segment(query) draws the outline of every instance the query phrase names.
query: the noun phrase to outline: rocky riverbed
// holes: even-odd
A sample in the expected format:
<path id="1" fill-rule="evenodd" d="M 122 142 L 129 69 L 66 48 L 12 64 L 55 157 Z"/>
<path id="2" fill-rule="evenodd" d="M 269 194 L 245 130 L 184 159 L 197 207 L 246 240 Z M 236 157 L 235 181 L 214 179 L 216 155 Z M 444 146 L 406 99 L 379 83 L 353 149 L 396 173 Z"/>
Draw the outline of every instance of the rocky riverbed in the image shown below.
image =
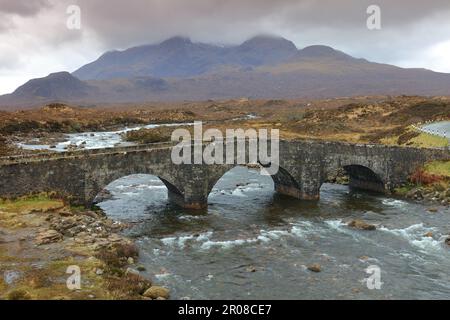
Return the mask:
<path id="1" fill-rule="evenodd" d="M 442 190 L 438 190 L 434 187 L 420 186 L 412 187 L 411 190 L 403 194 L 406 198 L 411 199 L 418 201 L 422 201 L 426 202 L 439 204 L 444 205 L 450 205 L 450 189 Z"/>
<path id="2" fill-rule="evenodd" d="M 146 269 L 139 264 L 139 252 L 133 241 L 120 234 L 128 225 L 105 217 L 102 211 L 95 211 L 65 206 L 60 200 L 52 200 L 41 195 L 32 198 L 0 202 L 0 285 L 0 297 L 4 299 L 154 299 L 169 299 L 169 289 L 154 285 L 151 280 L 140 275 Z M 74 287 L 67 284 L 71 281 L 75 281 L 73 270 L 79 270 L 79 286 Z"/>

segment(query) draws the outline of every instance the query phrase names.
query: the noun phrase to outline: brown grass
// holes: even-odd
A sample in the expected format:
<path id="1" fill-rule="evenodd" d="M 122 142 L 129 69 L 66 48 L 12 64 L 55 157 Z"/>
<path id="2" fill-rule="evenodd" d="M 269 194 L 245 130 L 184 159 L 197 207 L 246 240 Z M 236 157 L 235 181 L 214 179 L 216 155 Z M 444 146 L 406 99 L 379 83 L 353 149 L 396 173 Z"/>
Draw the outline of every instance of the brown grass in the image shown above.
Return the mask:
<path id="1" fill-rule="evenodd" d="M 420 168 L 421 169 L 418 169 L 411 175 L 410 180 L 412 183 L 422 185 L 429 185 L 437 183 L 445 179 L 445 177 L 438 175 L 427 173 L 424 169 Z"/>
<path id="2" fill-rule="evenodd" d="M 62 133 L 110 130 L 116 127 L 153 123 L 174 123 L 191 122 L 195 120 L 207 121 L 207 126 L 221 129 L 230 128 L 279 128 L 281 137 L 287 139 L 318 139 L 354 142 L 428 146 L 426 141 L 416 142 L 420 137 L 409 129 L 410 125 L 424 122 L 450 119 L 450 99 L 443 97 L 432 98 L 412 96 L 391 97 L 381 96 L 315 100 L 302 99 L 294 100 L 251 100 L 247 99 L 193 102 L 163 103 L 147 103 L 139 105 L 112 105 L 87 108 L 62 105 L 50 105 L 34 110 L 10 112 L 0 112 L 0 133 L 3 138 L 0 142 L 0 153 L 11 154 L 18 151 L 6 149 L 11 145 L 11 140 L 17 140 L 21 137 L 46 137 L 51 133 Z M 127 140 L 142 143 L 162 142 L 169 140 L 173 126 L 127 133 Z M 229 121 L 251 113 L 257 114 L 260 118 L 244 121 Z"/>

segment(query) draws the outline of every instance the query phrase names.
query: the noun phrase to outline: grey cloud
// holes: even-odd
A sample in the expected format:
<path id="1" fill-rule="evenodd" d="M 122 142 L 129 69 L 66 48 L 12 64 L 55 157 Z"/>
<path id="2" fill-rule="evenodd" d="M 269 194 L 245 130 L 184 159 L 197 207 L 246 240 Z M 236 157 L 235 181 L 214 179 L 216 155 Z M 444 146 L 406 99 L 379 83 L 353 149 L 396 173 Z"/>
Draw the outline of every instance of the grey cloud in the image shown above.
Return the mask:
<path id="1" fill-rule="evenodd" d="M 410 57 L 412 52 L 417 54 L 437 43 L 450 40 L 450 0 L 444 0 L 280 0 L 93 0 L 0 0 L 0 36 L 11 27 L 2 20 L 2 15 L 19 15 L 25 17 L 33 17 L 25 29 L 15 25 L 16 33 L 25 30 L 27 40 L 31 38 L 46 47 L 62 47 L 79 43 L 78 49 L 80 53 L 96 51 L 95 55 L 103 50 L 122 49 L 137 45 L 158 42 L 175 35 L 187 36 L 196 41 L 229 44 L 237 44 L 257 34 L 276 34 L 292 40 L 300 47 L 315 44 L 330 45 L 353 55 L 381 62 L 395 63 Z M 82 30 L 78 32 L 65 29 L 66 7 L 76 3 L 81 8 Z M 367 7 L 374 3 L 380 6 L 382 11 L 382 30 L 373 32 L 366 29 Z M 49 27 L 48 20 L 56 24 Z M 17 55 L 27 55 L 23 51 Z"/>
<path id="2" fill-rule="evenodd" d="M 300 47 L 312 44 L 323 44 L 330 45 L 360 57 L 366 57 L 376 61 L 393 63 L 407 57 L 411 51 L 416 51 L 449 38 L 450 4 L 449 0 L 432 0 L 425 2 L 421 0 L 295 0 L 163 0 L 129 0 L 125 3 L 121 0 L 78 0 L 77 4 L 81 7 L 83 27 L 95 34 L 105 50 L 126 48 L 135 45 L 154 43 L 175 35 L 189 36 L 195 41 L 235 44 L 257 34 L 266 33 L 281 35 L 292 40 Z M 383 30 L 372 32 L 366 28 L 367 7 L 375 3 L 381 7 Z"/>
<path id="3" fill-rule="evenodd" d="M 45 8 L 49 8 L 51 5 L 48 0 L 0 0 L 0 12 L 8 14 L 14 14 L 22 16 L 31 16 L 36 15 L 40 11 Z"/>
<path id="4" fill-rule="evenodd" d="M 283 0 L 279 1 L 267 0 L 191 0 L 187 1 L 167 0 L 128 0 L 125 5 L 121 0 L 98 1 L 79 0 L 78 3 L 81 7 L 85 25 L 91 28 L 110 45 L 123 46 L 130 42 L 155 41 L 176 34 L 190 35 L 194 38 L 230 42 L 235 42 L 251 34 L 265 31 L 269 24 L 300 32 L 307 29 L 324 27 L 357 30 L 365 27 L 366 13 L 367 7 L 375 2 L 381 6 L 384 26 L 392 29 L 405 27 L 440 12 L 450 10 L 450 1 L 446 0 L 421 1 L 415 0 L 339 0 Z"/>

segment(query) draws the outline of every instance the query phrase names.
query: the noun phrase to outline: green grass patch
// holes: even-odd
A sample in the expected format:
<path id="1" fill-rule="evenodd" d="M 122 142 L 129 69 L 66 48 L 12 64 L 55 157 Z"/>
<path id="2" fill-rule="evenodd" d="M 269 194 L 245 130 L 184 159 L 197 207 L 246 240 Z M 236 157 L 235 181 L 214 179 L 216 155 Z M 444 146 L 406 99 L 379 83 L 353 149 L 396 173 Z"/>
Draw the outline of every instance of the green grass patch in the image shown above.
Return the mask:
<path id="1" fill-rule="evenodd" d="M 427 163 L 424 167 L 426 173 L 436 175 L 442 176 L 450 178 L 450 160 L 446 160 L 448 161 L 435 161 Z"/>
<path id="2" fill-rule="evenodd" d="M 394 192 L 397 194 L 401 195 L 405 195 L 412 190 L 415 186 L 411 184 L 411 185 L 402 186 L 402 187 L 395 188 Z"/>
<path id="3" fill-rule="evenodd" d="M 448 147 L 449 145 L 449 140 L 446 138 L 433 135 L 425 133 L 421 132 L 418 136 L 411 139 L 410 142 L 412 146 L 421 147 Z"/>
<path id="4" fill-rule="evenodd" d="M 36 210 L 40 210 L 44 211 L 53 209 L 62 208 L 64 205 L 62 200 L 51 199 L 47 194 L 41 194 L 37 195 L 29 196 L 11 200 L 0 200 L 0 210 L 10 212 L 18 212 Z"/>

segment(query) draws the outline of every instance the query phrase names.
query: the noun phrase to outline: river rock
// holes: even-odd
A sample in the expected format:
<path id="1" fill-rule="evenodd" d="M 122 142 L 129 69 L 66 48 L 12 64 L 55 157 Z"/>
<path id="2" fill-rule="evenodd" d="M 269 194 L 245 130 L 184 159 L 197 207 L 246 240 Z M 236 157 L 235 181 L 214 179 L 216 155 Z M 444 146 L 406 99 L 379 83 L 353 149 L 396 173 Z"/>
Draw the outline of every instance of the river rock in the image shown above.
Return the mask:
<path id="1" fill-rule="evenodd" d="M 123 240 L 123 238 L 116 234 L 113 234 L 108 237 L 108 240 L 112 243 L 122 242 Z"/>
<path id="2" fill-rule="evenodd" d="M 140 271 L 146 271 L 146 270 L 145 266 L 139 265 L 138 267 L 137 265 L 137 270 Z"/>
<path id="3" fill-rule="evenodd" d="M 100 217 L 96 212 L 92 211 L 85 211 L 84 210 L 83 215 L 91 218 L 95 220 L 100 219 Z"/>
<path id="4" fill-rule="evenodd" d="M 445 240 L 445 245 L 446 243 L 449 247 L 450 245 L 450 236 Z"/>
<path id="5" fill-rule="evenodd" d="M 348 223 L 348 226 L 356 229 L 374 231 L 372 230 L 376 230 L 376 226 L 371 224 L 369 224 L 361 220 L 352 220 L 352 221 Z"/>
<path id="6" fill-rule="evenodd" d="M 363 261 L 365 261 L 369 260 L 369 256 L 361 256 L 359 259 Z"/>
<path id="7" fill-rule="evenodd" d="M 307 269 L 313 272 L 317 272 L 315 273 L 321 272 L 321 265 L 316 263 L 313 264 L 307 267 Z"/>
<path id="8" fill-rule="evenodd" d="M 96 196 L 95 201 L 96 203 L 105 202 L 103 201 L 111 200 L 113 197 L 112 193 L 106 189 L 104 189 Z"/>
<path id="9" fill-rule="evenodd" d="M 125 275 L 130 275 L 130 274 L 134 275 L 138 275 L 140 274 L 138 270 L 131 268 L 127 268 L 125 272 Z"/>
<path id="10" fill-rule="evenodd" d="M 423 192 L 420 188 L 418 189 L 414 189 L 410 191 L 406 194 L 406 197 L 409 198 L 418 200 L 422 200 L 424 197 Z"/>
<path id="11" fill-rule="evenodd" d="M 58 211 L 58 214 L 63 217 L 75 216 L 74 215 L 74 213 L 72 211 L 67 208 L 63 208 L 63 209 Z"/>
<path id="12" fill-rule="evenodd" d="M 57 242 L 63 239 L 63 235 L 57 231 L 55 230 L 49 230 L 39 233 L 35 239 L 36 244 L 40 245 L 44 244 L 48 244 Z"/>
<path id="13" fill-rule="evenodd" d="M 143 296 L 146 297 L 148 297 L 152 299 L 156 299 L 161 298 L 168 299 L 170 295 L 170 291 L 166 288 L 157 286 L 152 286 L 144 292 Z"/>
<path id="14" fill-rule="evenodd" d="M 76 220 L 70 217 L 66 218 L 65 218 L 58 220 L 53 221 L 50 225 L 51 228 L 59 232 L 64 234 L 66 232 L 65 231 L 77 226 L 77 224 Z"/>
<path id="15" fill-rule="evenodd" d="M 251 272 L 252 273 L 257 271 L 256 267 L 252 266 L 250 266 L 246 268 L 247 273 L 248 272 Z"/>

